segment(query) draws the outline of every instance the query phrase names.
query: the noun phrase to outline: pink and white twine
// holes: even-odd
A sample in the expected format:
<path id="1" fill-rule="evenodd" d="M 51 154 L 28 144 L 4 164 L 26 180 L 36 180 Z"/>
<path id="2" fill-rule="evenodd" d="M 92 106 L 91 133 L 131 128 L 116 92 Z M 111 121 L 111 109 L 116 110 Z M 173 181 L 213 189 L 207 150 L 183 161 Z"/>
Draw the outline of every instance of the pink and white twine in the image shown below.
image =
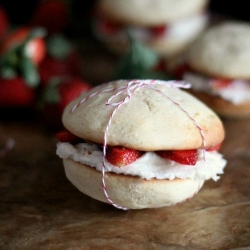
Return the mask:
<path id="1" fill-rule="evenodd" d="M 102 169 L 102 186 L 104 194 L 108 202 L 118 209 L 128 210 L 128 208 L 119 205 L 113 202 L 108 193 L 105 182 L 106 159 L 107 137 L 110 126 L 113 118 L 115 114 L 121 106 L 129 101 L 135 92 L 145 87 L 149 88 L 162 94 L 163 95 L 174 104 L 192 120 L 198 129 L 202 138 L 203 158 L 205 162 L 205 139 L 203 131 L 199 125 L 191 115 L 177 102 L 170 97 L 154 86 L 155 84 L 160 85 L 167 87 L 174 88 L 182 88 L 187 89 L 191 87 L 191 85 L 184 81 L 179 81 L 173 80 L 169 81 L 157 80 L 139 80 L 135 79 L 137 80 L 132 80 L 127 83 L 125 87 L 112 87 L 104 89 L 100 89 L 100 90 L 93 93 L 79 101 L 70 111 L 72 113 L 83 103 L 87 101 L 91 98 L 96 96 L 102 93 L 109 92 L 118 91 L 110 97 L 106 102 L 106 106 L 111 106 L 115 107 L 115 108 L 110 115 L 104 134 L 103 152 Z M 124 93 L 126 93 L 125 98 L 118 102 L 112 102 L 114 98 Z M 196 192 L 190 197 L 184 200 L 186 200 L 194 196 L 198 192 L 202 185 L 200 184 Z M 177 202 L 179 203 L 183 201 Z"/>

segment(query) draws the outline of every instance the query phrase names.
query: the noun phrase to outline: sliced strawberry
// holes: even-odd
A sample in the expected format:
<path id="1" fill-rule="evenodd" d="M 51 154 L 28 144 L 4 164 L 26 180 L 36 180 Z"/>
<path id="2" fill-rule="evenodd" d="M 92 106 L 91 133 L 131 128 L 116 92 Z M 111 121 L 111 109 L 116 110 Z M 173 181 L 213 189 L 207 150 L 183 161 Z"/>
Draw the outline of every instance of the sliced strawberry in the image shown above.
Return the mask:
<path id="1" fill-rule="evenodd" d="M 159 59 L 158 63 L 157 63 L 153 69 L 154 69 L 154 71 L 160 72 L 164 71 L 165 73 L 166 69 L 166 65 L 164 61 L 165 60 Z"/>
<path id="2" fill-rule="evenodd" d="M 101 21 L 100 19 L 100 27 L 102 31 L 103 32 L 111 35 L 114 34 L 120 30 L 120 26 L 117 24 L 111 21 L 102 19 Z"/>
<path id="3" fill-rule="evenodd" d="M 177 162 L 181 164 L 190 165 L 195 165 L 198 157 L 196 148 L 192 150 L 174 150 L 158 151 L 157 154 L 163 158 L 171 160 Z"/>
<path id="4" fill-rule="evenodd" d="M 56 138 L 61 142 L 68 142 L 72 144 L 75 144 L 81 141 L 82 139 L 72 133 L 66 129 L 65 129 L 57 133 L 56 134 Z"/>
<path id="5" fill-rule="evenodd" d="M 106 152 L 106 158 L 109 163 L 116 166 L 121 167 L 130 164 L 135 161 L 143 154 L 142 151 L 140 151 L 123 147 L 121 146 L 116 146 L 112 147 L 108 146 Z"/>
<path id="6" fill-rule="evenodd" d="M 211 86 L 215 89 L 222 89 L 228 86 L 232 81 L 227 79 L 214 79 L 210 81 Z"/>
<path id="7" fill-rule="evenodd" d="M 163 36 L 167 29 L 167 26 L 165 25 L 159 25 L 161 26 L 152 27 L 150 28 L 150 32 L 151 32 L 153 36 L 158 37 Z"/>
<path id="8" fill-rule="evenodd" d="M 208 148 L 206 148 L 206 151 L 219 151 L 219 150 L 221 147 L 221 143 L 218 144 Z"/>
<path id="9" fill-rule="evenodd" d="M 178 79 L 182 79 L 184 74 L 188 71 L 190 70 L 188 65 L 185 63 L 184 63 L 177 65 L 173 70 L 173 72 L 174 76 Z"/>

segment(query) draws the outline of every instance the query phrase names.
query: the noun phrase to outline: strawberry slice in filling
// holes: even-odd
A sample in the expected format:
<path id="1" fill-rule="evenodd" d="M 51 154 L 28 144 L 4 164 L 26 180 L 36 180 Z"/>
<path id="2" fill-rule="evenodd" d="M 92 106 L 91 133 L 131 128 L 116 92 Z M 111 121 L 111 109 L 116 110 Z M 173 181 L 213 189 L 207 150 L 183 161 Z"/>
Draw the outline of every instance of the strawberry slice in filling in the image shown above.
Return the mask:
<path id="1" fill-rule="evenodd" d="M 165 25 L 161 25 L 149 28 L 149 30 L 154 37 L 160 37 L 162 36 L 166 33 L 168 28 L 167 29 L 167 25 L 163 24 Z"/>
<path id="2" fill-rule="evenodd" d="M 119 31 L 123 31 L 128 27 L 120 25 L 120 24 L 110 20 L 102 18 L 100 18 L 96 20 L 98 20 L 99 30 L 103 33 L 109 35 L 113 35 L 119 32 Z M 164 24 L 162 25 L 161 25 L 145 28 L 137 26 L 131 26 L 133 29 L 141 32 L 143 31 L 148 33 L 153 37 L 161 37 L 165 35 L 168 29 L 168 26 Z"/>
<path id="3" fill-rule="evenodd" d="M 122 167 L 128 165 L 132 163 L 142 156 L 146 152 L 142 151 L 128 148 L 121 146 L 107 146 L 106 151 L 106 158 L 109 163 L 113 165 L 118 167 Z M 155 151 L 156 154 L 161 157 L 168 160 L 174 161 L 181 164 L 188 165 L 195 165 L 198 159 L 198 149 L 190 149 L 188 150 L 169 150 Z M 56 138 L 61 142 L 68 142 L 74 144 L 80 143 L 85 141 L 72 133 L 66 129 L 64 129 L 56 134 Z M 214 151 L 218 151 L 221 147 L 221 143 L 213 146 L 205 149 L 209 152 Z M 97 146 L 101 149 L 100 145 Z"/>
<path id="4" fill-rule="evenodd" d="M 221 143 L 218 144 L 208 148 L 206 148 L 206 151 L 210 151 L 208 152 L 215 151 L 219 151 L 221 147 Z"/>
<path id="5" fill-rule="evenodd" d="M 198 154 L 196 149 L 191 149 L 193 150 L 174 150 L 158 151 L 156 152 L 160 157 L 177 162 L 178 163 L 188 165 L 195 165 L 198 157 Z"/>
<path id="6" fill-rule="evenodd" d="M 106 19 L 101 19 L 103 20 L 99 20 L 99 26 L 101 31 L 106 34 L 112 35 L 120 31 L 123 28 L 118 24 L 116 23 Z"/>
<path id="7" fill-rule="evenodd" d="M 66 129 L 65 129 L 61 131 L 60 131 L 55 135 L 58 141 L 63 142 L 67 142 L 72 144 L 76 144 L 82 142 L 83 140 Z"/>
<path id="8" fill-rule="evenodd" d="M 222 89 L 228 87 L 232 82 L 232 80 L 224 79 L 212 79 L 211 81 L 210 79 L 210 83 L 209 81 L 211 87 L 216 90 Z"/>
<path id="9" fill-rule="evenodd" d="M 142 156 L 143 152 L 138 150 L 131 149 L 120 146 L 109 147 L 108 145 L 106 152 L 106 158 L 109 163 L 116 166 L 120 167 L 128 165 L 135 161 L 140 157 Z"/>

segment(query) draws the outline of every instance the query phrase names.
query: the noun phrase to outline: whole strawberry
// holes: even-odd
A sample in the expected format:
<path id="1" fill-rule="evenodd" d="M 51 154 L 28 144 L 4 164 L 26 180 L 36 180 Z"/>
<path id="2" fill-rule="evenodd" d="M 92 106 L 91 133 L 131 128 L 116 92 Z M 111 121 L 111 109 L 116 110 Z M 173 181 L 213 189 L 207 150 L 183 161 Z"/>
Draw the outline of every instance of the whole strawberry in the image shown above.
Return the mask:
<path id="1" fill-rule="evenodd" d="M 78 58 L 72 54 L 68 57 L 64 59 L 55 58 L 50 56 L 46 56 L 46 57 L 40 65 L 38 71 L 39 69 L 39 74 L 41 81 L 41 85 L 44 86 L 48 85 L 53 78 L 56 77 L 62 77 L 79 76 L 79 78 L 81 74 L 79 69 L 80 63 L 78 62 Z"/>
<path id="2" fill-rule="evenodd" d="M 17 78 L 12 78 L 8 79 L 0 78 L 0 108 L 19 107 L 29 107 L 34 104 L 36 94 L 34 88 L 31 87 L 27 85 L 25 81 L 20 77 L 15 77 Z"/>
<path id="3" fill-rule="evenodd" d="M 1 78 L 15 78 L 19 76 L 22 77 L 27 84 L 34 87 L 38 86 L 40 82 L 38 71 L 38 65 L 44 58 L 46 53 L 46 49 L 44 37 L 47 32 L 43 29 L 37 28 L 32 29 L 27 27 L 19 27 L 11 33 L 6 36 L 1 45 L 0 50 L 1 62 L 0 60 L 1 68 Z"/>
<path id="4" fill-rule="evenodd" d="M 0 107 L 26 107 L 33 108 L 36 97 L 37 88 L 40 82 L 37 66 L 45 56 L 45 42 L 43 38 L 45 34 L 43 29 L 31 29 L 27 27 L 21 27 L 16 29 L 11 33 L 6 36 L 1 45 L 0 50 L 0 100 Z"/>
<path id="5" fill-rule="evenodd" d="M 39 66 L 39 73 L 41 81 L 41 86 L 45 86 L 49 84 L 52 78 L 57 77 L 65 77 L 74 76 L 81 77 L 81 58 L 74 45 L 69 39 L 62 35 L 57 34 L 47 38 L 46 43 L 47 53 L 45 58 Z"/>
<path id="6" fill-rule="evenodd" d="M 77 98 L 80 94 L 89 90 L 93 87 L 90 84 L 80 78 L 72 77 L 68 77 L 66 78 L 55 78 L 44 88 L 42 97 L 41 98 L 41 111 L 43 115 L 46 120 L 47 124 L 51 125 L 56 128 L 61 128 L 62 124 L 61 120 L 64 109 L 68 103 Z"/>
<path id="7" fill-rule="evenodd" d="M 12 32 L 6 36 L 1 45 L 1 56 L 5 55 L 9 53 L 13 56 L 14 53 L 18 58 L 19 59 L 23 59 L 21 58 L 26 57 L 28 58 L 36 65 L 37 65 L 44 59 L 46 51 L 45 41 L 44 38 L 46 34 L 46 30 L 41 28 L 35 27 L 37 28 L 31 28 L 24 26 L 16 29 Z"/>

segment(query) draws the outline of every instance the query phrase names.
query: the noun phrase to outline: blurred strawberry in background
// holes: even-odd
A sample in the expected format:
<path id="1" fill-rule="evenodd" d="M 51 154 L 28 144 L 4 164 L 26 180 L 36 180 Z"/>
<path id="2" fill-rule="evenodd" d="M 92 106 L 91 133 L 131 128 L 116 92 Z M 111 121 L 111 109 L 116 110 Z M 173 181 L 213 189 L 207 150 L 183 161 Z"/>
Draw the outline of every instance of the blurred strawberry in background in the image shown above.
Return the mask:
<path id="1" fill-rule="evenodd" d="M 0 43 L 3 40 L 8 31 L 10 25 L 10 21 L 7 13 L 4 7 L 0 5 Z"/>
<path id="2" fill-rule="evenodd" d="M 7 56 L 12 55 L 15 53 L 18 60 L 22 60 L 25 57 L 31 60 L 34 64 L 38 65 L 44 58 L 46 53 L 46 49 L 45 42 L 44 38 L 46 34 L 46 30 L 45 29 L 36 27 L 37 28 L 31 28 L 24 26 L 25 27 L 20 27 L 16 29 L 11 33 L 7 35 L 5 39 L 3 41 L 1 47 L 1 55 L 3 56 Z"/>
<path id="3" fill-rule="evenodd" d="M 46 44 L 47 52 L 46 56 L 39 66 L 39 72 L 41 80 L 41 85 L 44 86 L 48 85 L 51 80 L 55 77 L 62 76 L 66 77 L 71 75 L 81 77 L 82 60 L 77 50 L 72 41 L 61 34 L 50 35 L 46 40 Z"/>
<path id="4" fill-rule="evenodd" d="M 64 109 L 68 103 L 77 98 L 80 94 L 89 90 L 93 87 L 90 84 L 81 78 L 73 76 L 63 77 L 64 78 L 57 77 L 53 78 L 53 80 L 43 89 L 41 99 L 41 111 L 48 125 L 58 129 L 63 127 L 61 119 L 62 119 L 62 114 Z"/>
<path id="5" fill-rule="evenodd" d="M 58 33 L 58 34 L 49 35 L 46 39 L 46 56 L 39 66 L 38 68 L 40 79 L 39 111 L 45 119 L 46 124 L 58 129 L 62 129 L 62 113 L 67 104 L 84 92 L 92 88 L 91 84 L 85 81 L 82 76 L 82 59 L 74 43 L 66 36 Z"/>
<path id="6" fill-rule="evenodd" d="M 35 89 L 27 84 L 22 77 L 14 77 L 12 78 L 1 78 L 0 81 L 0 108 L 7 107 L 28 107 L 33 105 L 34 103 L 36 94 L 35 93 Z"/>
<path id="7" fill-rule="evenodd" d="M 70 26 L 72 18 L 71 2 L 66 0 L 37 0 L 33 5 L 33 11 L 29 15 L 25 15 L 24 24 L 11 23 L 4 9 L 0 7 L 0 108 L 1 112 L 11 113 L 15 117 L 12 111 L 18 116 L 27 117 L 24 113 L 28 113 L 31 109 L 33 114 L 41 118 L 42 122 L 52 127 L 61 128 L 62 124 L 61 120 L 63 111 L 66 105 L 82 93 L 92 88 L 92 85 L 86 81 L 82 75 L 83 67 L 82 63 L 83 59 L 72 37 L 69 36 L 70 32 L 66 32 Z M 12 20 L 20 20 L 16 18 L 16 10 L 11 7 L 9 10 L 12 14 Z"/>
<path id="8" fill-rule="evenodd" d="M 67 28 L 69 27 L 70 21 L 70 8 L 69 3 L 64 0 L 41 0 L 43 1 L 39 1 L 32 14 L 30 22 L 30 25 L 35 26 L 40 26 L 45 27 L 49 35 L 51 34 L 58 33 L 64 33 Z"/>
<path id="9" fill-rule="evenodd" d="M 37 87 L 40 83 L 40 79 L 37 67 L 45 57 L 46 53 L 46 47 L 44 38 L 46 33 L 44 29 L 37 28 L 32 29 L 27 27 L 19 27 L 12 32 L 7 34 L 0 47 L 0 55 L 1 59 L 0 64 L 0 107 L 31 106 L 35 101 Z"/>

